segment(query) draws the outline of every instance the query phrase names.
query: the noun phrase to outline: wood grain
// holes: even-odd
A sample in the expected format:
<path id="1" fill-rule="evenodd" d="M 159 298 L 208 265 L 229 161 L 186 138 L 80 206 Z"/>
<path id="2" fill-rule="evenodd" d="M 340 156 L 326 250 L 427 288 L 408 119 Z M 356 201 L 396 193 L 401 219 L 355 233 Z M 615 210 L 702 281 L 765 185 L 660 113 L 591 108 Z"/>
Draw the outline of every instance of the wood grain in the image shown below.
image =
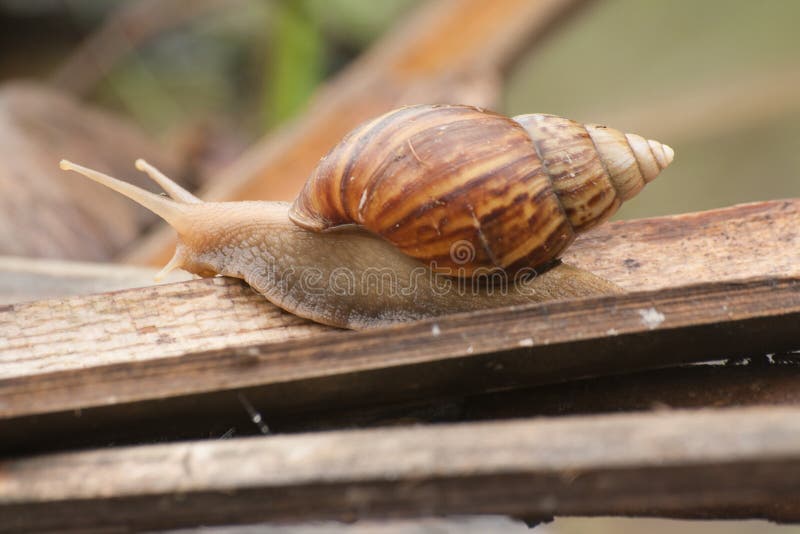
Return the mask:
<path id="1" fill-rule="evenodd" d="M 569 515 L 649 515 L 673 517 L 762 517 L 784 521 L 799 521 L 800 408 L 772 408 L 577 417 L 352 431 L 118 448 L 5 460 L 0 465 L 0 531 L 60 529 L 146 529 L 215 524 L 421 516 L 482 513 L 534 518 Z"/>
<path id="2" fill-rule="evenodd" d="M 800 279 L 768 279 L 712 284 L 565 301 L 466 314 L 355 333 L 331 333 L 280 342 L 240 345 L 214 350 L 187 352 L 178 357 L 124 362 L 107 365 L 0 379 L 0 450 L 11 451 L 49 445 L 51 436 L 60 435 L 59 446 L 130 430 L 129 420 L 159 419 L 178 424 L 184 416 L 213 419 L 215 415 L 241 412 L 241 393 L 271 416 L 284 417 L 297 413 L 470 394 L 721 358 L 798 348 L 797 324 L 800 319 Z M 97 352 L 94 341 L 74 356 Z M 151 345 L 157 342 L 158 332 L 149 332 Z M 142 311 L 144 321 L 155 318 Z M 24 365 L 17 364 L 16 373 L 24 371 Z"/>
<path id="3" fill-rule="evenodd" d="M 800 348 L 797 332 L 798 288 L 798 200 L 759 203 L 702 213 L 616 223 L 587 236 L 571 259 L 629 288 L 640 286 L 653 289 L 617 297 L 563 302 L 528 308 L 505 309 L 358 334 L 318 326 L 281 312 L 239 282 L 218 278 L 99 295 L 17 304 L 0 310 L 0 432 L 5 450 L 52 446 L 55 435 L 62 446 L 147 439 L 148 435 L 191 437 L 222 434 L 231 428 L 252 428 L 238 394 L 242 393 L 267 412 L 267 420 L 291 429 L 292 418 L 322 412 L 465 396 L 503 387 L 520 387 L 708 359 Z M 760 281 L 736 278 L 759 274 Z"/>
<path id="4" fill-rule="evenodd" d="M 715 282 L 765 276 L 800 276 L 800 198 L 737 205 L 727 208 L 670 216 L 608 223 L 580 236 L 564 256 L 564 261 L 608 279 L 629 291 L 673 287 L 696 283 Z"/>
<path id="5" fill-rule="evenodd" d="M 180 355 L 194 351 L 246 345 L 322 333 L 331 330 L 286 315 L 235 280 L 213 279 L 86 297 L 77 297 L 16 305 L 0 309 L 0 351 L 0 378 L 128 361 Z M 629 290 L 648 290 L 692 284 L 737 281 L 751 277 L 800 278 L 800 199 L 757 203 L 698 213 L 612 223 L 599 228 L 580 238 L 568 252 L 565 260 L 593 272 Z"/>
<path id="6" fill-rule="evenodd" d="M 583 0 L 494 0 L 488 5 L 482 0 L 439 0 L 423 3 L 406 19 L 398 24 L 365 53 L 317 91 L 304 114 L 292 123 L 267 136 L 219 175 L 212 186 L 199 197 L 209 200 L 234 200 L 253 199 L 292 200 L 319 159 L 356 125 L 402 105 L 425 103 L 460 103 L 491 107 L 498 99 L 500 73 L 516 59 L 519 54 L 556 27 L 561 20 L 587 2 Z M 169 259 L 174 238 L 169 230 L 162 228 L 123 256 L 127 260 L 139 263 L 162 264 Z"/>
<path id="7" fill-rule="evenodd" d="M 241 346 L 285 340 L 294 337 L 303 337 L 331 329 L 299 318 L 276 307 L 238 280 L 222 278 L 213 278 L 92 295 L 10 305 L 0 309 L 0 331 L 4 334 L 0 341 L 0 377 L 5 377 L 122 362 L 183 355 L 197 350 Z"/>

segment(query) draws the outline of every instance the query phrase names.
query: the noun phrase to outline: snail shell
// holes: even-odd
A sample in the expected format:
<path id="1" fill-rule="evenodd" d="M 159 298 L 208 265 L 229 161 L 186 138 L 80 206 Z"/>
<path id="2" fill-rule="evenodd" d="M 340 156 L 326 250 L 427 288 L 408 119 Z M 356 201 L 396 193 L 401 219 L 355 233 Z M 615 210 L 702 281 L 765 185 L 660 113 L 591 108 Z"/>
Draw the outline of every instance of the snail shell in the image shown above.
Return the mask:
<path id="1" fill-rule="evenodd" d="M 511 118 L 470 106 L 416 105 L 395 110 L 357 127 L 321 160 L 288 213 L 291 221 L 313 232 L 355 223 L 380 236 L 411 257 L 428 262 L 435 271 L 469 277 L 477 270 L 503 268 L 512 274 L 522 268 L 540 266 L 558 258 L 578 234 L 608 219 L 624 201 L 635 195 L 673 160 L 673 149 L 658 142 L 597 125 L 586 125 L 552 115 L 532 114 Z"/>

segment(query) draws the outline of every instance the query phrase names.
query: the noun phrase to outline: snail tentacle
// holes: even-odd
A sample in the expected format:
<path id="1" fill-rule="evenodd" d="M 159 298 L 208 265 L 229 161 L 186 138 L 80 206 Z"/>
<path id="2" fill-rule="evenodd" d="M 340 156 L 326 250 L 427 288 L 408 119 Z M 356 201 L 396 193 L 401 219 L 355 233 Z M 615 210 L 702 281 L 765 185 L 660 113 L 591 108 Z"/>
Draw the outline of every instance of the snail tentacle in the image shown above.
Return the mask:
<path id="1" fill-rule="evenodd" d="M 146 174 L 156 183 L 174 200 L 180 202 L 189 204 L 202 202 L 201 200 L 190 192 L 182 187 L 155 167 L 144 160 L 140 158 L 135 161 L 135 167 Z"/>
<path id="2" fill-rule="evenodd" d="M 167 222 L 179 232 L 187 227 L 190 223 L 186 210 L 186 205 L 150 192 L 129 183 L 122 181 L 100 172 L 71 162 L 67 160 L 61 160 L 59 165 L 61 169 L 76 172 L 125 196 L 153 212 Z"/>

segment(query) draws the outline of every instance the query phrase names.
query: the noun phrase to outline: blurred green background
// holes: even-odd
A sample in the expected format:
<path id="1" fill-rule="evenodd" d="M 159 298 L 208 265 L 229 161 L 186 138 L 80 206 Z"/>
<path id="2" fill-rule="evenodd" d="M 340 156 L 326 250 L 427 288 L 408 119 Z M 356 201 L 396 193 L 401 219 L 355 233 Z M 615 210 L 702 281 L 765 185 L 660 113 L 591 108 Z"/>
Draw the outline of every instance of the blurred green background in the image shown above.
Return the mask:
<path id="1" fill-rule="evenodd" d="M 667 142 L 676 150 L 677 158 L 669 170 L 616 216 L 630 218 L 699 210 L 745 202 L 800 195 L 800 2 L 793 0 L 670 0 L 597 0 L 520 60 L 509 75 L 499 109 L 508 113 L 551 112 L 586 122 L 598 122 Z M 194 143 L 213 169 L 224 165 L 266 132 L 302 111 L 317 86 L 356 56 L 415 4 L 415 0 L 227 0 L 186 2 L 178 16 L 155 0 L 149 8 L 160 11 L 164 28 L 121 53 L 110 69 L 85 89 L 87 98 L 128 115 L 163 142 L 189 151 Z M 65 57 L 115 8 L 145 3 L 114 0 L 29 1 L 0 0 L 0 77 L 56 77 Z M 134 37 L 138 29 L 125 28 Z"/>

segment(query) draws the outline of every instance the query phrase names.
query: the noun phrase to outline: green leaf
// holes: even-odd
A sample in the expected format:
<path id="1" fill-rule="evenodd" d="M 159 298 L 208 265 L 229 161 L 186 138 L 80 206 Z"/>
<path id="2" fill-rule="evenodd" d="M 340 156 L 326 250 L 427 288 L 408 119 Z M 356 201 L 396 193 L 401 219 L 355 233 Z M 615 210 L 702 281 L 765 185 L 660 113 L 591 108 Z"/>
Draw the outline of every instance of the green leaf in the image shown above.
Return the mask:
<path id="1" fill-rule="evenodd" d="M 267 128 L 272 127 L 293 116 L 303 109 L 309 98 L 324 76 L 324 42 L 319 30 L 301 2 L 285 0 L 275 4 L 273 36 L 266 73 L 265 94 L 263 105 L 263 123 Z"/>

